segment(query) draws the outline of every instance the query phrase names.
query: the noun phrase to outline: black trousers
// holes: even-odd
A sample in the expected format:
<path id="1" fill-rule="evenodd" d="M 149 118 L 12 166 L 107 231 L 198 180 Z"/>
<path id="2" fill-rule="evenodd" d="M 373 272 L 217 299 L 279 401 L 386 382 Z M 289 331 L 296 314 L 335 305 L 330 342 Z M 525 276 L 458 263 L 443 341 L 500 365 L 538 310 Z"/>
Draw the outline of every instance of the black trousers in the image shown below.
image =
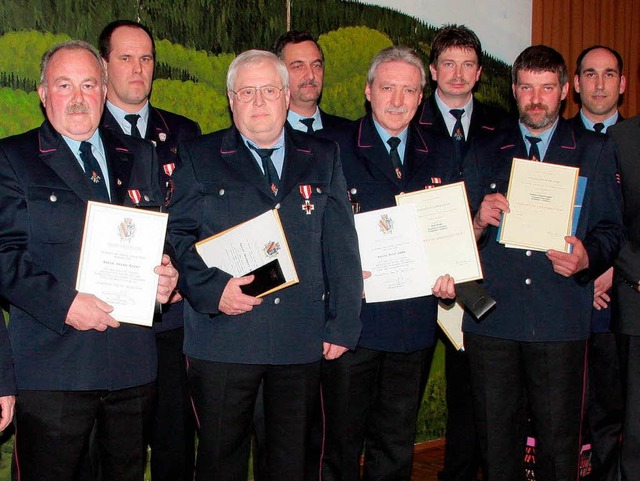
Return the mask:
<path id="1" fill-rule="evenodd" d="M 151 474 L 153 481 L 193 481 L 195 461 L 195 421 L 188 389 L 186 363 L 183 349 L 184 329 L 180 328 L 156 333 L 158 359 L 157 400 L 153 420 L 150 443 L 151 447 Z"/>
<path id="2" fill-rule="evenodd" d="M 95 437 L 98 447 L 103 481 L 143 481 L 146 456 L 145 436 L 151 419 L 155 392 L 155 383 L 146 385 L 114 391 L 41 391 L 19 390 L 17 403 L 14 469 L 20 481 L 74 481 L 86 473 L 90 435 L 95 424 Z"/>
<path id="3" fill-rule="evenodd" d="M 530 412 L 537 440 L 536 481 L 575 481 L 578 477 L 578 467 L 581 420 L 583 405 L 586 341 L 550 342 L 522 342 L 465 334 L 465 346 L 470 362 L 473 397 L 476 409 L 479 437 L 489 481 L 515 481 L 524 480 L 524 459 L 527 417 Z"/>
<path id="4" fill-rule="evenodd" d="M 620 440 L 624 415 L 624 401 L 622 391 L 622 380 L 620 370 L 620 362 L 615 333 L 592 333 L 588 343 L 588 391 L 586 417 L 592 449 L 592 473 L 589 478 L 590 481 L 614 481 L 617 475 L 620 450 Z"/>
<path id="5" fill-rule="evenodd" d="M 326 481 L 354 481 L 360 479 L 359 458 L 365 445 L 364 479 L 368 481 L 381 480 L 408 481 L 411 474 L 417 415 L 428 377 L 434 347 L 410 353 L 394 353 L 358 348 L 354 351 L 346 353 L 339 359 L 323 363 L 322 387 L 326 425 L 326 435 L 321 480 Z"/>
<path id="6" fill-rule="evenodd" d="M 637 481 L 640 476 L 640 336 L 618 335 L 620 342 L 621 368 L 623 379 L 626 407 L 623 426 L 620 462 L 622 481 Z"/>
<path id="7" fill-rule="evenodd" d="M 481 464 L 480 446 L 476 431 L 476 425 L 474 417 L 474 406 L 471 391 L 471 378 L 468 355 L 465 351 L 458 351 L 442 332 L 441 338 L 445 346 L 445 366 L 447 415 L 444 468 L 438 476 L 441 481 L 475 481 L 477 472 Z"/>
<path id="8" fill-rule="evenodd" d="M 320 362 L 297 365 L 255 365 L 212 362 L 189 357 L 188 377 L 198 423 L 199 437 L 195 481 L 246 481 L 247 477 L 251 430 L 254 408 L 259 386 L 263 382 L 267 458 L 270 480 L 275 481 L 302 480 L 304 475 L 306 443 L 311 408 L 318 395 Z"/>

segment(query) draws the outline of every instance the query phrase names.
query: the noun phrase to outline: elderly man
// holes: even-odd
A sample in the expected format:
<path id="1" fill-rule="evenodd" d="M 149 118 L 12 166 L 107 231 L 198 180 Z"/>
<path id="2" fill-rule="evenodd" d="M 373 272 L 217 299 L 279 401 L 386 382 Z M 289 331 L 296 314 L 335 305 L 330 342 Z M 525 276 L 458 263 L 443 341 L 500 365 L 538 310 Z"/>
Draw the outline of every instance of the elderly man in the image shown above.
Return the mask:
<path id="1" fill-rule="evenodd" d="M 351 122 L 347 119 L 329 114 L 320 109 L 318 105 L 323 91 L 324 73 L 324 54 L 320 46 L 309 32 L 289 31 L 279 37 L 274 44 L 273 51 L 285 64 L 289 72 L 290 94 L 290 103 L 287 118 L 289 125 L 294 129 L 313 134 L 322 131 L 344 128 Z"/>
<path id="2" fill-rule="evenodd" d="M 624 408 L 618 348 L 615 334 L 610 331 L 611 309 L 609 309 L 613 272 L 611 267 L 594 281 L 594 306 L 588 350 L 588 393 L 586 409 L 586 418 L 593 454 L 591 459 L 592 471 L 590 476 L 593 480 L 612 481 L 617 474 L 620 438 Z M 619 101 L 626 88 L 626 79 L 623 73 L 623 60 L 618 52 L 608 47 L 596 45 L 582 51 L 577 59 L 573 86 L 580 99 L 581 110 L 571 119 L 577 129 L 585 129 L 607 134 L 608 128 L 623 120 L 618 108 Z"/>
<path id="3" fill-rule="evenodd" d="M 322 475 L 327 480 L 358 480 L 360 475 L 359 457 L 365 444 L 365 479 L 408 480 L 410 476 L 417 414 L 426 383 L 435 342 L 437 301 L 432 295 L 412 299 L 377 303 L 362 303 L 362 334 L 356 350 L 343 355 L 340 359 L 324 363 L 322 380 L 327 424 L 327 436 Z M 448 138 L 422 130 L 411 122 L 422 99 L 422 90 L 426 82 L 424 64 L 413 50 L 402 47 L 390 47 L 379 52 L 373 60 L 368 72 L 365 95 L 371 106 L 371 112 L 354 123 L 352 127 L 334 136 L 340 146 L 345 175 L 355 209 L 364 212 L 395 205 L 395 195 L 456 181 L 460 178 Z M 453 288 L 449 278 L 443 291 Z"/>
<path id="4" fill-rule="evenodd" d="M 118 20 L 109 24 L 103 29 L 98 42 L 101 55 L 106 64 L 108 76 L 107 101 L 102 120 L 102 126 L 119 133 L 147 139 L 153 142 L 158 157 L 160 186 L 167 204 L 173 194 L 172 174 L 179 166 L 177 154 L 177 144 L 200 135 L 200 128 L 198 124 L 182 116 L 152 106 L 149 99 L 151 93 L 155 62 L 155 43 L 149 29 L 143 25 L 129 20 Z M 157 399 L 150 442 L 151 446 L 151 473 L 154 481 L 188 481 L 192 479 L 195 460 L 195 424 L 187 385 L 185 360 L 182 351 L 184 334 L 183 327 L 183 305 L 177 292 L 170 303 L 163 305 L 161 318 L 156 319 L 153 326 L 157 341 L 158 359 Z"/>
<path id="5" fill-rule="evenodd" d="M 528 410 L 537 439 L 536 478 L 547 480 L 574 480 L 577 474 L 586 342 L 589 336 L 593 297 L 592 281 L 611 265 L 624 239 L 621 192 L 617 180 L 617 164 L 613 142 L 605 136 L 574 128 L 558 115 L 569 88 L 566 66 L 562 56 L 550 47 L 541 45 L 526 48 L 514 62 L 512 70 L 513 91 L 520 119 L 493 137 L 480 140 L 472 148 L 464 174 L 473 210 L 477 211 L 473 223 L 480 245 L 485 287 L 496 300 L 498 306 L 479 323 L 466 314 L 463 322 L 464 340 L 470 363 L 473 394 L 482 448 L 489 476 L 492 481 L 522 479 Z M 497 242 L 496 234 L 503 212 L 510 212 L 506 194 L 513 157 L 579 168 L 587 183 L 576 234 L 564 238 L 573 248 L 571 253 L 549 250 L 545 252 L 511 248 Z"/>
<path id="6" fill-rule="evenodd" d="M 180 288 L 188 302 L 185 311 L 185 351 L 189 360 L 188 374 L 200 428 L 195 480 L 246 480 L 252 415 L 258 387 L 264 380 L 264 394 L 268 464 L 272 479 L 303 480 L 309 414 L 319 390 L 320 358 L 335 359 L 356 345 L 360 332 L 359 309 L 362 286 L 357 241 L 336 145 L 330 142 L 298 133 L 285 127 L 289 99 L 288 74 L 285 65 L 272 53 L 252 49 L 239 55 L 230 65 L 227 77 L 228 98 L 233 117 L 233 127 L 181 144 L 179 152 L 183 163 L 175 178 L 176 192 L 170 211 L 170 239 L 176 250 L 181 279 Z M 194 243 L 259 215 L 270 209 L 278 209 L 300 283 L 259 299 L 242 293 L 241 287 L 253 281 L 252 276 L 236 278 L 219 269 L 207 266 L 194 249 Z M 327 290 L 340 294 L 334 298 L 335 309 L 327 312 L 323 296 Z M 309 201 L 314 210 L 300 208 Z"/>
<path id="7" fill-rule="evenodd" d="M 87 200 L 94 200 L 141 208 L 162 205 L 162 198 L 158 188 L 156 160 L 152 147 L 142 141 L 120 137 L 98 128 L 106 95 L 106 72 L 99 54 L 85 42 L 71 41 L 55 46 L 43 55 L 39 94 L 47 119 L 38 129 L 0 141 L 0 202 L 3 207 L 0 223 L 0 292 L 11 303 L 9 331 L 12 343 L 19 400 L 16 411 L 16 461 L 22 480 L 74 480 L 86 453 L 91 430 L 97 421 L 97 437 L 105 480 L 142 480 L 145 462 L 144 428 L 151 412 L 156 374 L 156 348 L 152 329 L 130 324 L 121 325 L 109 315 L 113 307 L 94 295 L 76 291 L 75 286 Z M 160 277 L 156 300 L 166 302 L 176 286 L 177 273 L 165 255 L 161 266 L 155 268 Z"/>

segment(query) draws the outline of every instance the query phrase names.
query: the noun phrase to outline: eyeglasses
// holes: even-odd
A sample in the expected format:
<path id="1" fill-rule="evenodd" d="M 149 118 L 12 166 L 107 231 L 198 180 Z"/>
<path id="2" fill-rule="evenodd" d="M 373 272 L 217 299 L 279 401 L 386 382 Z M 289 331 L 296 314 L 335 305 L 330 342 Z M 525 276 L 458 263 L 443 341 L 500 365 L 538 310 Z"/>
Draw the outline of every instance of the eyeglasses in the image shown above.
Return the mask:
<path id="1" fill-rule="evenodd" d="M 270 85 L 266 85 L 261 87 L 245 87 L 237 91 L 232 91 L 240 102 L 245 103 L 253 101 L 258 91 L 260 92 L 264 100 L 269 101 L 274 101 L 279 99 L 284 88 L 280 88 Z"/>

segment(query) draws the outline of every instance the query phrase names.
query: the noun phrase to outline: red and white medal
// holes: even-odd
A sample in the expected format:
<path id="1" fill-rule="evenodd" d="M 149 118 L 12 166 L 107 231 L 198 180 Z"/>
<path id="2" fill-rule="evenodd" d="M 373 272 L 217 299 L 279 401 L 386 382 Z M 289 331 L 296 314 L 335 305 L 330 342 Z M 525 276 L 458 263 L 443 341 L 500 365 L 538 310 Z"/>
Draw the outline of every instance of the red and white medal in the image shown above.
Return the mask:
<path id="1" fill-rule="evenodd" d="M 306 185 L 299 185 L 300 192 L 304 199 L 304 202 L 301 207 L 303 211 L 305 211 L 307 215 L 311 215 L 311 212 L 315 209 L 314 205 L 310 203 L 310 198 L 312 194 L 312 189 L 310 185 L 306 184 Z"/>
<path id="2" fill-rule="evenodd" d="M 132 190 L 128 190 L 128 194 L 133 203 L 137 205 L 140 202 L 141 198 L 141 194 L 139 190 L 138 190 L 130 189 Z"/>
<path id="3" fill-rule="evenodd" d="M 171 176 L 175 169 L 175 163 L 166 163 L 168 164 L 163 164 L 163 169 L 166 175 L 170 177 Z"/>

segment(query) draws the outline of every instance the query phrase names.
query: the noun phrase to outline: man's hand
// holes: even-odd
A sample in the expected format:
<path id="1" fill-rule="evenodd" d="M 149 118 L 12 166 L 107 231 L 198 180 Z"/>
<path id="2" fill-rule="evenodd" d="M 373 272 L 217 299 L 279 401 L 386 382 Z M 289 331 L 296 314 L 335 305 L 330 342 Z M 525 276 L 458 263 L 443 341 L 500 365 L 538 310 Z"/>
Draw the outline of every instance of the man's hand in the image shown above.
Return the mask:
<path id="1" fill-rule="evenodd" d="M 221 312 L 228 315 L 238 315 L 252 310 L 254 306 L 262 304 L 262 299 L 244 294 L 241 290 L 240 286 L 250 284 L 254 279 L 254 275 L 230 279 L 223 291 L 218 307 Z"/>
<path id="2" fill-rule="evenodd" d="M 0 432 L 4 430 L 11 422 L 13 418 L 14 414 L 15 406 L 15 396 L 2 396 L 0 399 Z"/>
<path id="3" fill-rule="evenodd" d="M 98 298 L 95 295 L 79 292 L 75 298 L 70 307 L 65 320 L 66 324 L 78 330 L 83 331 L 93 329 L 100 331 L 104 331 L 108 327 L 117 328 L 120 324 L 108 314 L 113 311 L 113 307 Z"/>
<path id="4" fill-rule="evenodd" d="M 372 274 L 370 271 L 362 271 L 362 274 L 363 280 L 366 279 L 370 278 Z M 365 299 L 365 294 L 364 289 L 363 287 L 362 298 L 363 299 Z"/>
<path id="5" fill-rule="evenodd" d="M 167 254 L 163 254 L 161 265 L 155 267 L 154 272 L 159 275 L 156 298 L 156 300 L 162 304 L 168 303 L 176 287 L 178 279 L 178 271 L 174 268 L 168 255 Z"/>
<path id="6" fill-rule="evenodd" d="M 344 353 L 348 351 L 348 348 L 326 342 L 323 342 L 323 353 L 324 359 L 328 360 L 332 360 L 337 359 L 343 355 Z"/>
<path id="7" fill-rule="evenodd" d="M 499 193 L 494 193 L 485 196 L 473 220 L 474 233 L 477 241 L 479 239 L 485 229 L 490 225 L 499 226 L 503 212 L 510 212 L 508 201 L 505 196 Z"/>
<path id="8" fill-rule="evenodd" d="M 452 299 L 456 297 L 455 284 L 454 278 L 447 274 L 446 275 L 438 277 L 434 286 L 432 289 L 433 294 L 438 297 L 444 299 Z"/>
<path id="9" fill-rule="evenodd" d="M 611 300 L 609 295 L 607 293 L 612 286 L 613 274 L 613 267 L 611 267 L 596 279 L 594 283 L 594 298 L 593 305 L 595 309 L 599 310 L 607 308 Z"/>
<path id="10" fill-rule="evenodd" d="M 565 277 L 569 277 L 576 273 L 581 271 L 589 267 L 589 262 L 588 255 L 580 239 L 573 236 L 565 236 L 565 241 L 573 246 L 573 249 L 571 254 L 553 250 L 550 250 L 546 252 L 547 257 L 551 260 L 554 272 L 555 272 Z"/>

